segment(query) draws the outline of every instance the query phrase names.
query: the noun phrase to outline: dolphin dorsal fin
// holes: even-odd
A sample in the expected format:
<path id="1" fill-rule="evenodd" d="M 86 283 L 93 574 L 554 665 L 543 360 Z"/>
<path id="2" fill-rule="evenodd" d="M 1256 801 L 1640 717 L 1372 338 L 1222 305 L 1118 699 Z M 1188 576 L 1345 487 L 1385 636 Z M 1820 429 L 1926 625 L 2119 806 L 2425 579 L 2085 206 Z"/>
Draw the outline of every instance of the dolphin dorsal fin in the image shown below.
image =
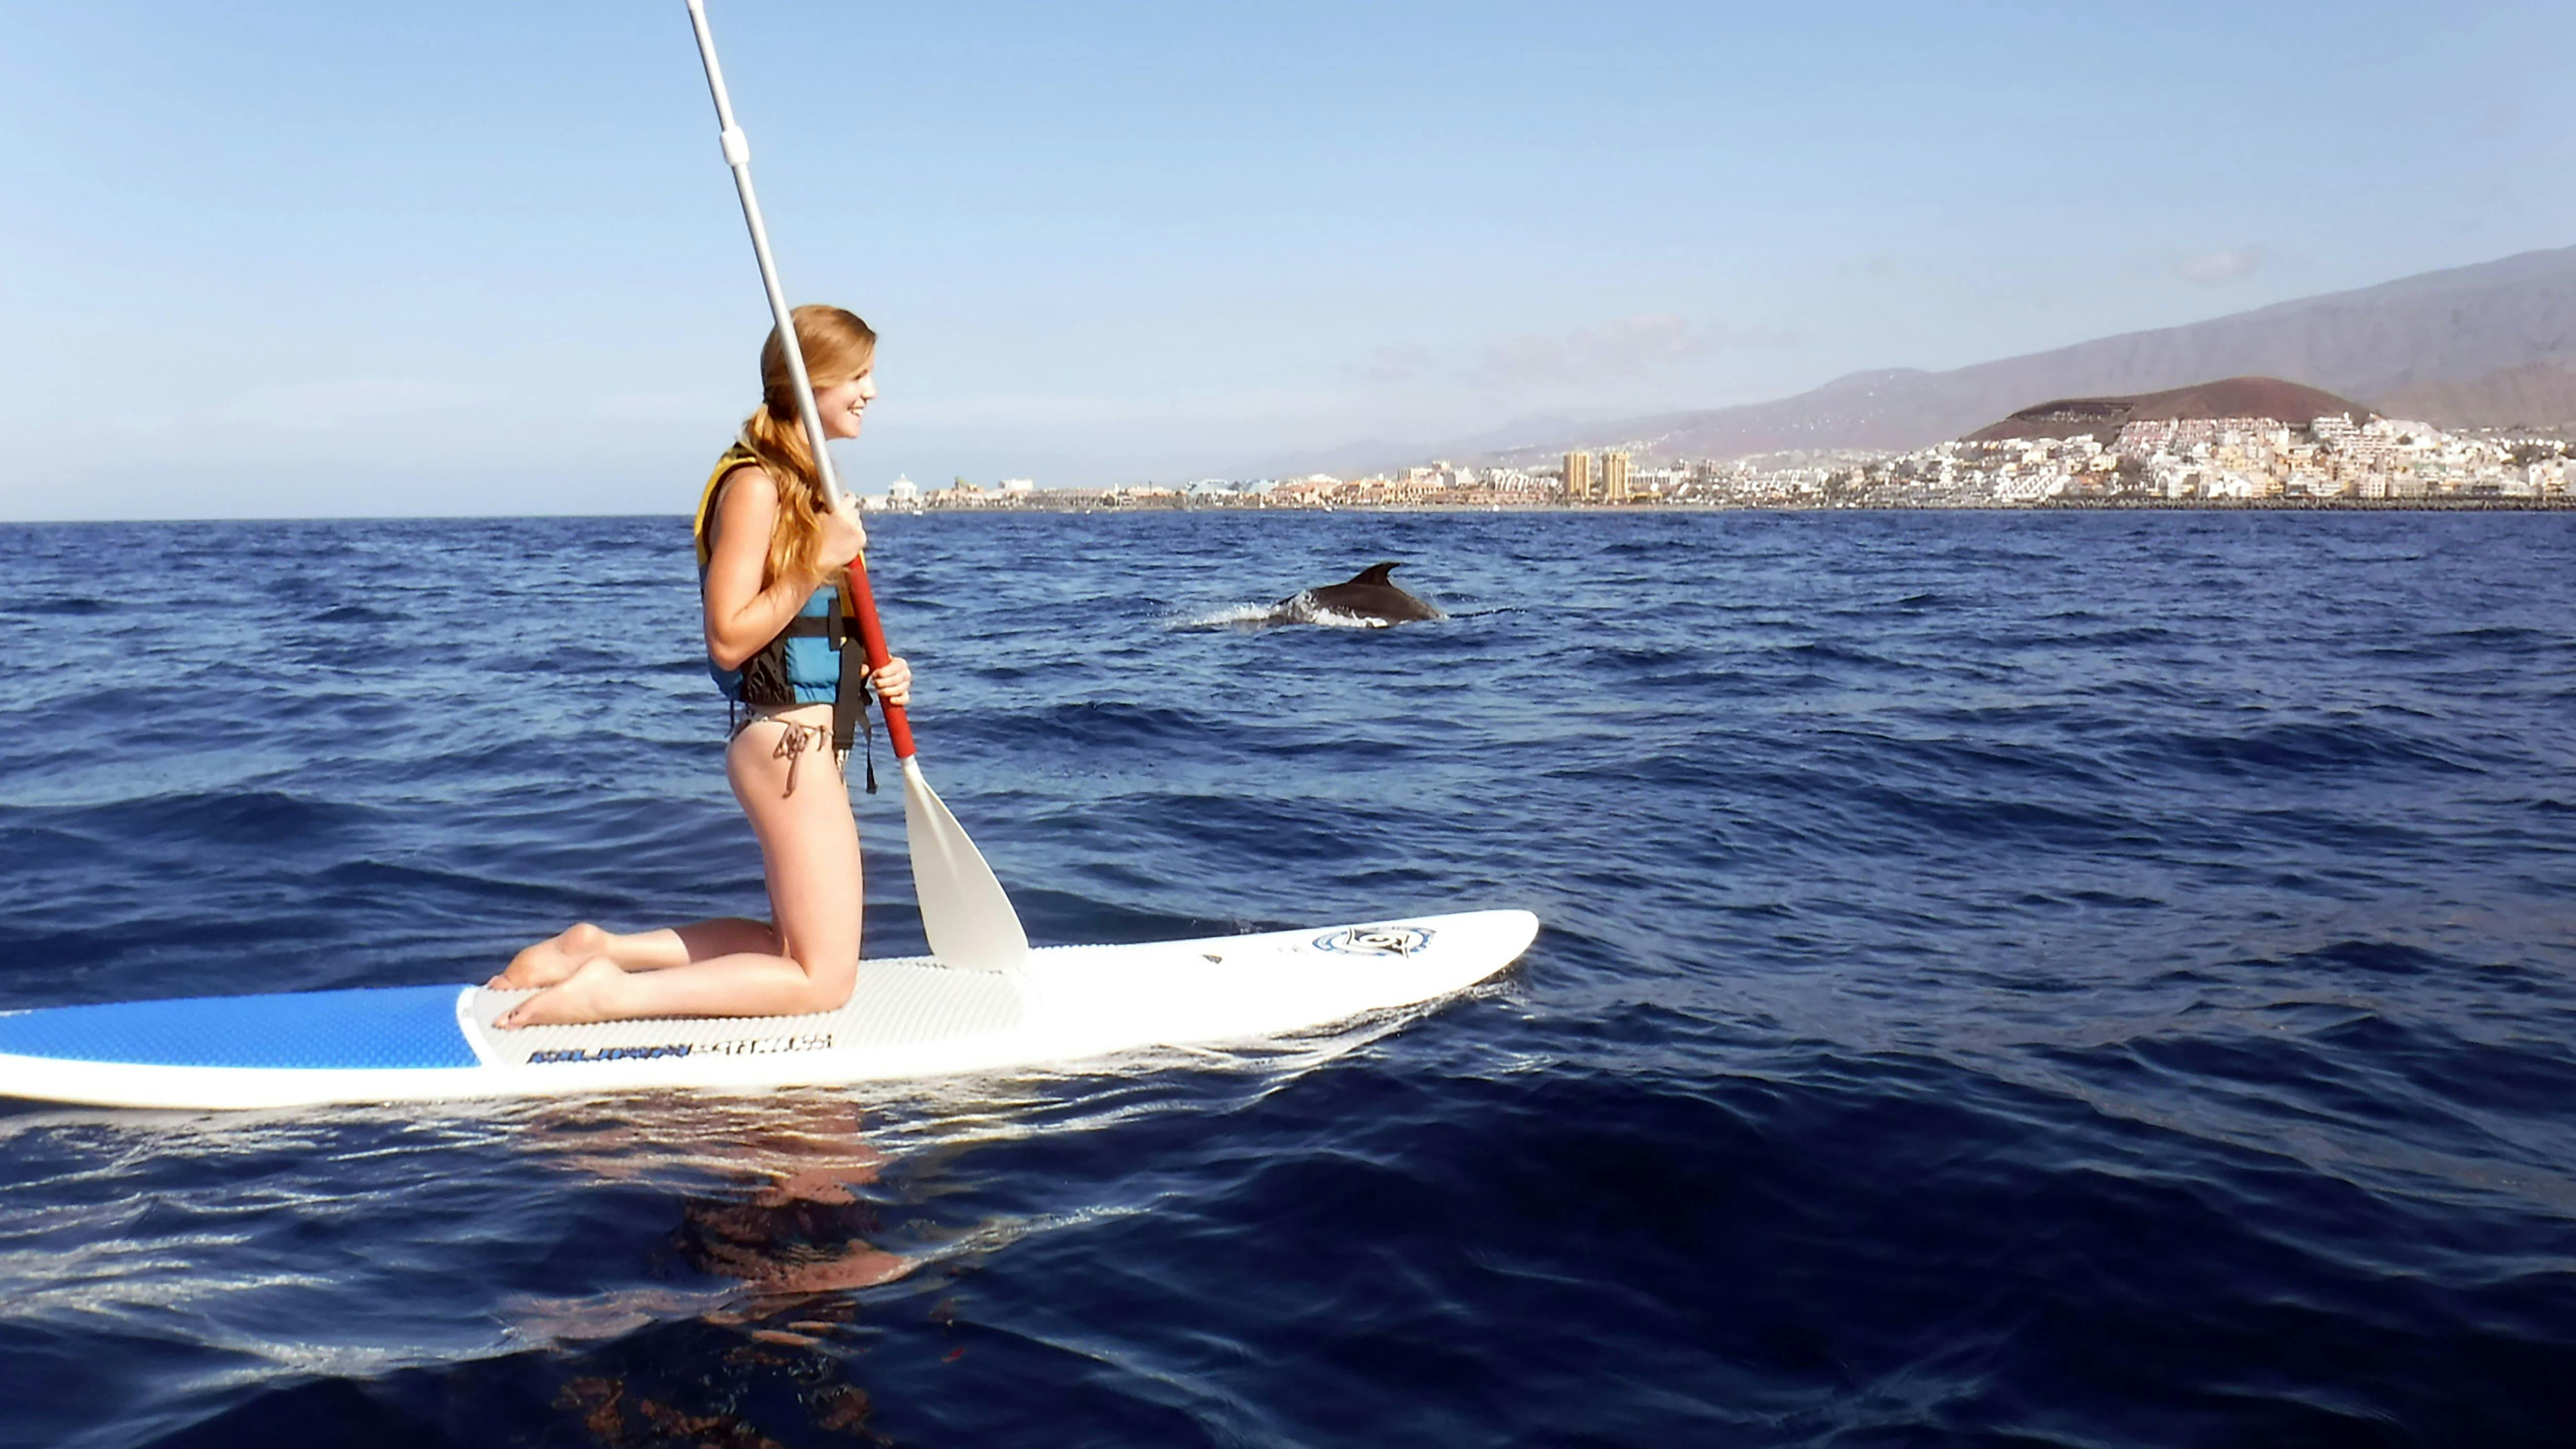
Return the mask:
<path id="1" fill-rule="evenodd" d="M 1393 587 L 1389 575 L 1392 569 L 1400 565 L 1395 562 L 1381 562 L 1364 569 L 1346 582 L 1351 585 L 1364 585 Z"/>

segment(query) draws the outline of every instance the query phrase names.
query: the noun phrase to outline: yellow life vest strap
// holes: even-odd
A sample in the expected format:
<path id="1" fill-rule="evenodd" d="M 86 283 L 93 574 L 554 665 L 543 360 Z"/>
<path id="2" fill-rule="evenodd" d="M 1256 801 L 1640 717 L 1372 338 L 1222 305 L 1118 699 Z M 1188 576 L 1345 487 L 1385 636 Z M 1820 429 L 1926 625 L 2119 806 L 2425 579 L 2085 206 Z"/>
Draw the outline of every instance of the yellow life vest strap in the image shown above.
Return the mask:
<path id="1" fill-rule="evenodd" d="M 706 482 L 695 517 L 694 532 L 697 563 L 702 572 L 711 560 L 711 531 L 713 511 L 721 484 L 733 471 L 748 464 L 756 464 L 759 460 L 746 445 L 736 442 L 721 456 Z"/>

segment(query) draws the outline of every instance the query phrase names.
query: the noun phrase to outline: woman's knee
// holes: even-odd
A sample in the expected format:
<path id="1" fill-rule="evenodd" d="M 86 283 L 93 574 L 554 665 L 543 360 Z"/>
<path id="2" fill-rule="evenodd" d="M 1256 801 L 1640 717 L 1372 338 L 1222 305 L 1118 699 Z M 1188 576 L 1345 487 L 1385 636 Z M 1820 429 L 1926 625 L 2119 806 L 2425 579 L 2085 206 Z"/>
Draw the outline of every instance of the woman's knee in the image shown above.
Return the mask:
<path id="1" fill-rule="evenodd" d="M 807 980 L 799 1002 L 805 1012 L 834 1011 L 848 1002 L 855 988 L 858 964 L 854 956 L 845 962 L 835 961 L 821 965 L 799 959 L 798 964 L 804 968 Z"/>

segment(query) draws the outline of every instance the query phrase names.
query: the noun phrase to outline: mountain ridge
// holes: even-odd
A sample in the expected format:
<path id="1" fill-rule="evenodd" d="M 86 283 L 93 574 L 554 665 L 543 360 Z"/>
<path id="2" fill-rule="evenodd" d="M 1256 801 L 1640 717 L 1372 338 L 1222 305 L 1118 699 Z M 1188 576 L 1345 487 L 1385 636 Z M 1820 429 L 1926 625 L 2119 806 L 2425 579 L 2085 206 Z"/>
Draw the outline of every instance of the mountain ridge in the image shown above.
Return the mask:
<path id="1" fill-rule="evenodd" d="M 1563 451 L 1626 444 L 1646 458 L 1733 456 L 1793 449 L 1910 449 L 1957 437 L 2044 399 L 2148 394 L 2239 376 L 2270 376 L 2325 390 L 2378 410 L 2443 426 L 2541 425 L 2576 420 L 2576 245 L 2426 272 L 2360 288 L 2288 300 L 2200 322 L 2134 331 L 1947 370 L 1890 367 L 1853 372 L 1806 391 L 1771 401 L 1571 423 L 1505 446 L 1489 440 L 1518 432 L 1523 424 L 1377 458 L 1376 467 L 1448 457 L 1527 464 Z M 1345 468 L 1357 451 L 1338 449 Z"/>

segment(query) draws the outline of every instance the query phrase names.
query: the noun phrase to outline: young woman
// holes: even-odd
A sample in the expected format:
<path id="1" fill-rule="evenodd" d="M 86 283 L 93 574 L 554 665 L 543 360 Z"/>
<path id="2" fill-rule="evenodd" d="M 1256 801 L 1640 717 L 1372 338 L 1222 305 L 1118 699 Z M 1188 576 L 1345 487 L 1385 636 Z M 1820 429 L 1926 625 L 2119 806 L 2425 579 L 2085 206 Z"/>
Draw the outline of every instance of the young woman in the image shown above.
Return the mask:
<path id="1" fill-rule="evenodd" d="M 861 937 L 861 863 L 856 828 L 834 741 L 835 712 L 865 708 L 855 630 L 846 635 L 847 670 L 839 654 L 848 602 L 835 583 L 866 543 L 864 528 L 847 498 L 827 498 L 803 427 L 780 340 L 774 332 L 762 351 L 763 399 L 709 479 L 695 522 L 710 671 L 735 707 L 736 727 L 727 755 L 727 776 L 762 848 L 773 921 L 727 918 L 621 936 L 585 922 L 520 952 L 492 988 L 547 987 L 498 1019 L 501 1027 L 669 1016 L 758 1016 L 831 1010 L 845 1003 L 856 982 Z M 792 318 L 828 437 L 855 438 L 875 389 L 871 374 L 875 335 L 860 318 L 836 307 L 794 308 Z M 908 701 L 909 667 L 899 658 L 865 677 L 889 704 Z"/>

